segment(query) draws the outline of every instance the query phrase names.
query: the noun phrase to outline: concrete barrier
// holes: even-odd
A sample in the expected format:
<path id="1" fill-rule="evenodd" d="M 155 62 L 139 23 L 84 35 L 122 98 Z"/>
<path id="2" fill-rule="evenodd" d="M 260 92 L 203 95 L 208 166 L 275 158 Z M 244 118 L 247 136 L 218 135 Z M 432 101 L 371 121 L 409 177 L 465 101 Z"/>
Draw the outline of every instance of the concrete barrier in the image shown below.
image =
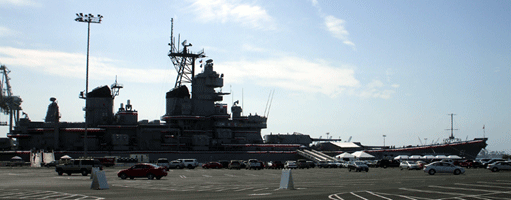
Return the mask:
<path id="1" fill-rule="evenodd" d="M 278 189 L 283 189 L 294 190 L 294 185 L 292 177 L 291 169 L 284 169 L 283 168 L 281 177 L 280 188 Z"/>
<path id="2" fill-rule="evenodd" d="M 97 171 L 90 176 L 94 178 L 93 179 L 91 185 L 91 189 L 101 190 L 104 189 L 109 189 L 108 182 L 107 184 L 106 176 L 104 171 L 99 171 L 99 170 Z"/>

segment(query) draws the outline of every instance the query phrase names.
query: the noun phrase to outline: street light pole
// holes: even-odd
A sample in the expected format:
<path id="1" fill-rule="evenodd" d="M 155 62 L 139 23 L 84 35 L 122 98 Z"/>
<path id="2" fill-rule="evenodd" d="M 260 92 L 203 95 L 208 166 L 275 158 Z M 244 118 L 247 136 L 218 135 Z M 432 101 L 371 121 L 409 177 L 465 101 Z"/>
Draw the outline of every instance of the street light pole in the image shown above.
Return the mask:
<path id="1" fill-rule="evenodd" d="M 88 86 L 89 56 L 89 50 L 90 30 L 90 24 L 93 23 L 101 23 L 101 19 L 104 17 L 98 13 L 97 17 L 91 14 L 82 15 L 84 14 L 82 13 L 76 13 L 77 19 L 76 17 L 75 21 L 80 22 L 84 22 L 88 24 L 87 48 L 86 65 L 86 87 L 85 94 L 81 93 L 81 98 L 83 98 L 86 100 L 85 107 L 85 119 L 84 140 L 84 157 L 87 157 L 87 139 L 88 125 L 87 121 L 88 115 L 87 110 L 87 100 Z"/>
<path id="2" fill-rule="evenodd" d="M 384 149 L 385 147 L 385 139 L 386 135 L 383 135 L 384 145 Z"/>

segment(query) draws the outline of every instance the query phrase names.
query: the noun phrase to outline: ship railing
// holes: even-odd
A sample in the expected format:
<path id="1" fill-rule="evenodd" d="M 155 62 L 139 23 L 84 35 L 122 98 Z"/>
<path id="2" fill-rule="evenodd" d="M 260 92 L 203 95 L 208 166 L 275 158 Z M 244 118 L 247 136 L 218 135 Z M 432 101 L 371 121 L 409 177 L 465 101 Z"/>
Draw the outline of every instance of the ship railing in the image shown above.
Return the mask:
<path id="1" fill-rule="evenodd" d="M 310 155 L 319 159 L 320 160 L 329 160 L 328 158 L 321 155 L 320 155 L 308 150 L 304 150 L 306 153 Z"/>
<path id="2" fill-rule="evenodd" d="M 337 161 L 339 160 L 334 157 L 328 155 L 322 152 L 320 152 L 316 150 L 310 150 L 316 154 L 320 155 L 328 159 L 329 160 L 333 161 Z"/>
<path id="3" fill-rule="evenodd" d="M 301 150 L 297 150 L 297 153 L 302 156 L 316 162 L 322 161 L 320 160 L 323 160 L 312 155 L 308 152 L 303 151 Z"/>
<path id="4" fill-rule="evenodd" d="M 315 152 L 308 150 L 304 149 L 306 150 L 297 150 L 298 154 L 303 156 L 307 158 L 317 162 L 325 160 L 328 161 L 336 161 L 338 160 L 325 154 L 317 151 Z"/>

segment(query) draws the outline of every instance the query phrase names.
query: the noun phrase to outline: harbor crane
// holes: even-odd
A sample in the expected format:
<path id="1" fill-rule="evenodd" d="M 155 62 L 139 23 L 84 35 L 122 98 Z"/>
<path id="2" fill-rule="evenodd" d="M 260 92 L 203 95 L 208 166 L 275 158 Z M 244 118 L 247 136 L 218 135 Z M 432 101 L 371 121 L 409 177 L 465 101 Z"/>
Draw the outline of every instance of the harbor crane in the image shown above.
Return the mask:
<path id="1" fill-rule="evenodd" d="M 2 80 L 0 83 L 0 111 L 9 116 L 9 123 L 5 122 L 0 122 L 0 125 L 5 126 L 9 125 L 9 132 L 12 132 L 13 126 L 13 119 L 16 124 L 19 120 L 19 114 L 21 110 L 21 106 L 22 99 L 18 96 L 13 96 L 10 83 L 10 79 L 8 75 L 11 71 L 4 65 L 0 65 L 0 71 Z"/>

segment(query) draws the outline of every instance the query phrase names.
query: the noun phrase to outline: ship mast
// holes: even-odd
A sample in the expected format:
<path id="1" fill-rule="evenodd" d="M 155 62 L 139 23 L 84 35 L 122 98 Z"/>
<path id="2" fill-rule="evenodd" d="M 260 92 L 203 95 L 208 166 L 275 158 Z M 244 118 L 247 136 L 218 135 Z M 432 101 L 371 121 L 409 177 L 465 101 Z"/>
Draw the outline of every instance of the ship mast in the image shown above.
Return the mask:
<path id="1" fill-rule="evenodd" d="M 451 127 L 450 129 L 446 129 L 446 130 L 450 130 L 451 132 L 451 134 L 449 138 L 444 140 L 446 141 L 447 144 L 447 142 L 451 143 L 449 142 L 459 141 L 459 139 L 455 138 L 453 134 L 453 132 L 454 130 L 458 130 L 459 129 L 454 129 L 453 127 L 453 116 L 456 114 L 450 113 L 452 114 L 447 114 L 451 116 Z"/>
<path id="2" fill-rule="evenodd" d="M 169 46 L 170 46 L 170 50 L 168 54 L 178 74 L 176 80 L 174 88 L 178 88 L 184 83 L 191 83 L 194 77 L 195 71 L 195 62 L 197 58 L 201 58 L 206 57 L 203 50 L 197 53 L 193 53 L 188 50 L 188 47 L 190 47 L 193 45 L 185 40 L 180 44 L 183 46 L 183 50 L 180 52 L 178 48 L 176 48 L 174 41 L 175 39 L 173 35 L 173 17 L 171 20 L 171 36 Z"/>

